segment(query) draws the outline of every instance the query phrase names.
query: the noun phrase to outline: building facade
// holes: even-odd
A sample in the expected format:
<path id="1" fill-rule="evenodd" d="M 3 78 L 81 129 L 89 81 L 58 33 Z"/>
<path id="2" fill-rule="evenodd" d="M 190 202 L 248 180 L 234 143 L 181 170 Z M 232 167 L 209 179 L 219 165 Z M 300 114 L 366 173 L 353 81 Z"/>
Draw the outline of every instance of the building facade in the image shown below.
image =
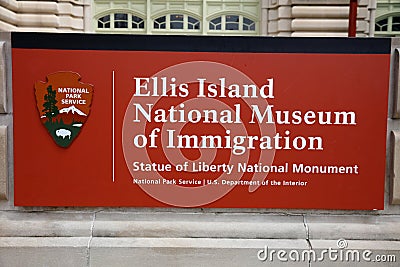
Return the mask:
<path id="1" fill-rule="evenodd" d="M 299 0 L 264 0 L 218 1 L 207 0 L 197 1 L 135 1 L 103 1 L 99 0 L 69 1 L 23 1 L 11 0 L 0 2 L 0 29 L 4 31 L 29 31 L 118 33 L 139 34 L 179 34 L 202 35 L 249 35 L 272 36 L 347 36 L 348 20 L 348 1 L 342 0 L 317 1 Z M 375 16 L 381 17 L 385 6 L 390 11 L 397 7 L 395 3 L 382 3 L 378 2 L 381 7 L 377 14 L 377 2 L 372 0 L 360 0 L 357 18 L 357 37 L 373 36 L 374 26 Z"/>
<path id="2" fill-rule="evenodd" d="M 398 100 L 399 59 L 400 39 L 392 38 L 391 75 L 389 94 L 389 107 L 384 210 L 359 210 L 235 209 L 169 208 L 37 207 L 18 207 L 14 205 L 14 169 L 13 118 L 10 31 L 69 33 L 180 35 L 318 37 L 346 37 L 348 28 L 349 0 L 231 0 L 227 1 L 207 0 L 116 0 L 110 1 L 94 0 L 23 1 L 11 0 L 0 0 L 0 266 L 224 266 L 398 266 L 400 259 L 400 133 L 400 110 Z M 387 36 L 392 37 L 400 35 L 400 2 L 393 0 L 358 0 L 357 37 Z M 291 256 L 296 257 L 296 252 L 325 251 L 328 257 L 321 261 L 309 259 L 284 261 Z M 364 258 L 349 260 L 338 252 L 349 248 L 352 258 L 356 252 L 366 254 L 369 261 Z"/>

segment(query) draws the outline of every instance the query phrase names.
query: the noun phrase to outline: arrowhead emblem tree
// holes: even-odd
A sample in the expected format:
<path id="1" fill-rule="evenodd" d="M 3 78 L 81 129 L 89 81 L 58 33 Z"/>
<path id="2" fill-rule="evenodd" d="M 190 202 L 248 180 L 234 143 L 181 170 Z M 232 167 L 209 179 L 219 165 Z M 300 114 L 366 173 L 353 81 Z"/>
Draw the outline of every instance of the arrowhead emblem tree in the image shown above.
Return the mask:
<path id="1" fill-rule="evenodd" d="M 52 90 L 52 85 L 49 85 L 47 88 L 47 94 L 44 95 L 44 99 L 45 101 L 43 105 L 43 109 L 42 111 L 48 119 L 48 122 L 52 123 L 53 122 L 53 118 L 57 116 L 59 114 L 59 110 L 55 103 L 59 102 L 56 100 L 56 91 L 54 90 Z"/>

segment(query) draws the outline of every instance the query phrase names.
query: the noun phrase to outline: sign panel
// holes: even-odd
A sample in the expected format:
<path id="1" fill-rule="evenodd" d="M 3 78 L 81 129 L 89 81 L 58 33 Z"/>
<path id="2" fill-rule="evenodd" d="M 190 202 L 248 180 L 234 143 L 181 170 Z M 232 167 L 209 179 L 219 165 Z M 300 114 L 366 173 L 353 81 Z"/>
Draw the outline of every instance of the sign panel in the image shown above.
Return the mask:
<path id="1" fill-rule="evenodd" d="M 15 206 L 100 206 L 250 208 L 355 209 L 383 209 L 388 86 L 390 57 L 390 39 L 212 37 L 93 35 L 12 33 L 15 181 Z"/>

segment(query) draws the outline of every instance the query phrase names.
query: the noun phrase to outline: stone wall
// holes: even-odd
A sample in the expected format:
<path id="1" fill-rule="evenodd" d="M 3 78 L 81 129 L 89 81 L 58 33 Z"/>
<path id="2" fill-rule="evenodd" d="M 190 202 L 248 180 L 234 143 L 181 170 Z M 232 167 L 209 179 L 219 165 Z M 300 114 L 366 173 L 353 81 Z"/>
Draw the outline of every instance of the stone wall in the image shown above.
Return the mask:
<path id="1" fill-rule="evenodd" d="M 90 14 L 88 13 L 90 6 L 90 1 L 83 0 L 79 1 L 69 0 L 47 1 L 27 1 L 5 0 L 0 0 L 0 31 L 32 31 L 39 32 L 43 31 L 50 32 L 82 32 L 87 31 L 90 24 Z"/>
<path id="2" fill-rule="evenodd" d="M 346 37 L 348 33 L 349 0 L 329 0 L 325 1 L 321 0 L 264 0 L 262 5 L 263 11 L 263 20 L 267 22 L 266 28 L 263 31 L 262 35 L 284 36 L 289 36 L 298 37 L 302 36 L 309 37 L 327 36 Z M 372 36 L 373 31 L 370 27 L 370 21 L 374 21 L 374 13 L 376 6 L 375 1 L 363 0 L 358 1 L 357 26 L 357 37 Z M 373 26 L 374 22 L 371 25 Z"/>
<path id="3" fill-rule="evenodd" d="M 9 181 L 12 176 L 12 155 L 11 140 L 7 138 L 12 135 L 12 122 L 11 91 L 11 58 L 10 37 L 10 33 L 0 33 L 0 202 L 8 199 L 9 191 L 8 189 Z"/>

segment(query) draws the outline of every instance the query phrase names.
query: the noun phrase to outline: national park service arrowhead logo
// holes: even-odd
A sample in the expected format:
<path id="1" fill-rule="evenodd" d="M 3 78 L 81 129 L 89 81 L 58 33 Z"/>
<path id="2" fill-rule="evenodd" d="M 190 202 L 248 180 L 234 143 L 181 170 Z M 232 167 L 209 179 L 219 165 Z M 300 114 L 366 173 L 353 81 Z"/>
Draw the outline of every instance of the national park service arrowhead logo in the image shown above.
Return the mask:
<path id="1" fill-rule="evenodd" d="M 36 101 L 41 121 L 58 146 L 64 147 L 68 147 L 81 131 L 88 118 L 92 101 L 93 93 L 93 85 L 80 82 L 81 77 L 78 73 L 72 72 L 57 72 L 52 74 L 47 75 L 47 82 L 39 81 L 35 83 L 35 89 Z"/>

